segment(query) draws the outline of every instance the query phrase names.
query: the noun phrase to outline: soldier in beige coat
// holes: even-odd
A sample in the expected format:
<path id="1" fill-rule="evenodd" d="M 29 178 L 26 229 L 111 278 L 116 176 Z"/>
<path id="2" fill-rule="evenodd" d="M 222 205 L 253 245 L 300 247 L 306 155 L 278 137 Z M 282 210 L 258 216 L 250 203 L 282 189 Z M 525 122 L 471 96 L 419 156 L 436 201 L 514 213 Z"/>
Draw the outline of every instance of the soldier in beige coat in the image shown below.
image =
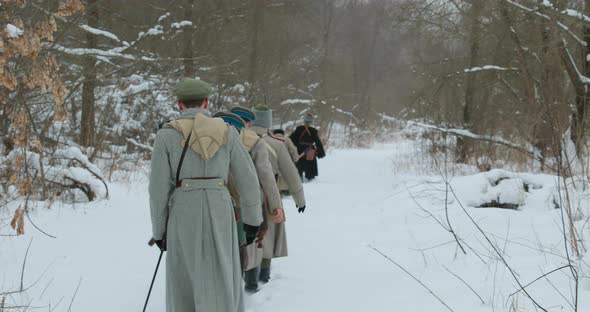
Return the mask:
<path id="1" fill-rule="evenodd" d="M 284 143 L 294 163 L 296 164 L 299 158 L 297 148 L 294 144 L 289 137 L 285 137 L 285 132 L 281 129 L 275 129 L 273 132 L 274 136 L 280 139 L 284 140 Z M 277 180 L 277 184 L 280 192 L 288 195 L 288 186 L 285 180 L 282 176 L 279 176 Z"/>
<path id="2" fill-rule="evenodd" d="M 260 237 L 264 237 L 268 222 L 281 223 L 284 221 L 284 212 L 279 190 L 277 186 L 274 172 L 269 157 L 274 152 L 268 144 L 252 130 L 245 128 L 245 121 L 239 116 L 235 114 L 222 112 L 213 116 L 220 117 L 240 131 L 240 135 L 241 141 L 246 150 L 250 153 L 255 166 L 263 195 L 263 210 L 265 214 L 271 218 L 264 223 L 262 227 Z M 254 293 L 258 291 L 258 267 L 245 272 L 244 279 L 246 283 L 245 288 L 247 292 Z M 251 111 L 244 108 L 240 108 L 244 113 L 248 113 L 254 120 L 254 115 Z"/>
<path id="3" fill-rule="evenodd" d="M 252 129 L 271 147 L 274 152 L 270 154 L 270 159 L 274 174 L 283 176 L 288 186 L 290 192 L 300 213 L 305 211 L 306 205 L 303 187 L 297 170 L 282 139 L 275 137 L 271 134 L 269 129 L 272 125 L 272 112 L 267 106 L 258 106 L 252 111 L 256 114 L 256 119 L 252 121 Z M 288 253 L 285 223 L 279 224 L 268 224 L 268 229 L 263 241 L 264 249 L 264 254 L 260 272 L 260 281 L 264 282 L 268 282 L 270 277 L 271 258 L 286 257 Z"/>

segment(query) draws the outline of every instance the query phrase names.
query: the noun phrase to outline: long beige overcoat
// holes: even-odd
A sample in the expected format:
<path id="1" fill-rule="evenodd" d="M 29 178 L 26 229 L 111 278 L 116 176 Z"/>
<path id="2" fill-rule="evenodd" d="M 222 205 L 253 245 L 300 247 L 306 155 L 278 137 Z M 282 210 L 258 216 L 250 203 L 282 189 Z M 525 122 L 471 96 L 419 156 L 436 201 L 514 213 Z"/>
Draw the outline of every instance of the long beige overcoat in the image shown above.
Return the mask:
<path id="1" fill-rule="evenodd" d="M 301 207 L 306 206 L 302 183 L 297 170 L 282 140 L 269 134 L 267 129 L 259 127 L 251 127 L 271 148 L 273 152 L 269 153 L 269 158 L 275 175 L 279 175 L 283 176 L 289 188 L 297 207 Z M 263 241 L 264 251 L 264 258 L 269 259 L 288 256 L 288 249 L 285 223 L 277 224 L 268 221 L 268 231 Z M 271 215 L 267 217 L 271 220 Z"/>
<path id="2" fill-rule="evenodd" d="M 266 198 L 268 206 L 267 208 L 272 212 L 274 209 L 283 208 L 283 206 L 279 190 L 277 186 L 276 176 L 271 163 L 270 158 L 274 151 L 263 139 L 259 137 L 257 133 L 249 129 L 243 128 L 240 135 L 245 148 L 250 154 L 253 160 L 261 187 L 264 195 Z"/>
<path id="3" fill-rule="evenodd" d="M 240 195 L 241 218 L 244 223 L 257 226 L 262 222 L 261 203 L 258 179 L 250 156 L 242 146 L 238 133 L 219 119 L 208 118 L 209 114 L 206 110 L 189 109 L 182 112 L 180 119 L 167 125 L 157 133 L 153 152 L 149 187 L 153 237 L 160 240 L 166 234 L 168 246 L 166 268 L 166 312 L 244 312 L 244 306 L 236 221 L 231 199 L 225 184 L 230 173 L 233 177 Z M 176 171 L 185 140 L 192 131 L 190 146 L 186 154 L 180 175 L 181 183 L 178 188 L 175 182 Z"/>
<path id="4" fill-rule="evenodd" d="M 298 153 L 297 148 L 291 140 L 291 139 L 287 137 L 285 139 L 284 135 L 278 134 L 274 134 L 274 136 L 282 140 L 284 140 L 284 143 L 290 156 L 294 163 L 297 163 L 299 157 Z M 283 177 L 279 175 L 277 179 L 277 184 L 280 191 L 285 191 L 289 190 L 289 188 L 284 178 L 285 177 Z"/>

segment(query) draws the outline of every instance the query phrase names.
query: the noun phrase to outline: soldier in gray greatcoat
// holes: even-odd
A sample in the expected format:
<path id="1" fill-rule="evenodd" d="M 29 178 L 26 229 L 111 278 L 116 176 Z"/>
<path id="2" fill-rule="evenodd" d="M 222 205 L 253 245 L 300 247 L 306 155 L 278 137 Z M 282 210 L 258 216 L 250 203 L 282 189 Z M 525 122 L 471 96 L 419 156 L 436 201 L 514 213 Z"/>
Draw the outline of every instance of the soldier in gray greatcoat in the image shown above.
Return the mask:
<path id="1" fill-rule="evenodd" d="M 153 238 L 162 250 L 167 250 L 166 275 L 166 312 L 244 312 L 244 306 L 236 221 L 229 192 L 226 187 L 227 177 L 231 174 L 240 193 L 241 219 L 252 231 L 256 231 L 263 220 L 260 207 L 261 199 L 256 172 L 251 158 L 242 146 L 238 133 L 221 119 L 210 118 L 207 109 L 211 87 L 202 81 L 194 79 L 184 79 L 175 89 L 181 114 L 181 118 L 166 124 L 157 133 L 153 149 L 149 191 Z M 186 143 L 187 148 L 182 164 L 180 160 Z M 247 233 L 252 238 L 257 234 Z"/>

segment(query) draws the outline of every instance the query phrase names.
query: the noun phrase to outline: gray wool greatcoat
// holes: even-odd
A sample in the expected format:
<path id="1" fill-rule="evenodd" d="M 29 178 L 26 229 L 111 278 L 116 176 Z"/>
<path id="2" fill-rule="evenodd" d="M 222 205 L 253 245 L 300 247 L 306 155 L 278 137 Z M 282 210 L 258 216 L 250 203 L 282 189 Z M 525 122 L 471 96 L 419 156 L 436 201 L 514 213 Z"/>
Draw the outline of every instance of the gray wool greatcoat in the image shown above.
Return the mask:
<path id="1" fill-rule="evenodd" d="M 269 153 L 269 157 L 274 173 L 283 177 L 294 200 L 297 206 L 301 207 L 306 205 L 305 200 L 302 183 L 294 163 L 291 158 L 283 141 L 268 134 L 268 129 L 255 126 L 251 128 L 271 147 L 271 153 Z M 268 220 L 268 230 L 262 242 L 264 250 L 263 259 L 269 259 L 288 256 L 288 250 L 285 223 L 277 224 Z M 271 216 L 266 219 L 272 220 Z"/>
<path id="2" fill-rule="evenodd" d="M 166 312 L 244 312 L 244 306 L 236 221 L 230 195 L 225 185 L 228 175 L 232 174 L 240 195 L 241 218 L 244 223 L 257 226 L 262 222 L 260 194 L 256 172 L 250 156 L 242 146 L 238 133 L 233 128 L 226 130 L 227 136 L 224 143 L 213 153 L 209 154 L 210 159 L 205 160 L 190 147 L 187 151 L 180 175 L 182 183 L 177 189 L 175 180 L 176 172 L 185 139 L 183 134 L 176 129 L 166 128 L 158 131 L 153 150 L 149 189 L 151 214 L 154 239 L 161 239 L 166 235 L 168 247 L 166 269 Z M 195 114 L 210 115 L 206 110 L 189 109 L 182 112 L 180 119 L 195 119 Z M 189 123 L 198 128 L 198 123 Z M 215 179 L 194 179 L 206 177 Z M 191 141 L 195 136 L 194 129 Z"/>

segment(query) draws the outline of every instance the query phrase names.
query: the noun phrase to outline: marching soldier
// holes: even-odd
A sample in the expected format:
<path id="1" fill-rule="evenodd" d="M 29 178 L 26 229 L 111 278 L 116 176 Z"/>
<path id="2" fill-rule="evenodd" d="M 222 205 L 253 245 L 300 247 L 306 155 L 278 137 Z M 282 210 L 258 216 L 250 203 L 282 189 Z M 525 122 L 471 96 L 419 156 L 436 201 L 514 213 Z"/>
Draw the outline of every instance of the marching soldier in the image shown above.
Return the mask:
<path id="1" fill-rule="evenodd" d="M 275 129 L 273 132 L 274 136 L 278 138 L 283 139 L 286 147 L 294 163 L 296 164 L 299 158 L 297 147 L 293 143 L 289 137 L 285 137 L 285 131 L 282 129 Z M 277 184 L 282 194 L 289 195 L 288 189 L 288 185 L 286 184 L 285 179 L 280 175 L 277 180 Z"/>
<path id="2" fill-rule="evenodd" d="M 214 115 L 221 118 L 239 130 L 242 143 L 251 156 L 255 165 L 263 195 L 263 211 L 273 218 L 269 220 L 265 220 L 259 237 L 263 237 L 268 226 L 268 222 L 281 223 L 284 221 L 284 214 L 283 207 L 279 191 L 276 182 L 274 173 L 269 158 L 269 153 L 274 153 L 270 146 L 253 131 L 244 127 L 246 122 L 238 115 L 224 112 Z M 245 284 L 245 290 L 250 293 L 254 293 L 258 291 L 258 268 L 254 268 L 246 271 L 244 275 Z M 235 109 L 240 110 L 243 115 L 247 114 L 247 119 L 252 121 L 255 117 L 252 111 L 244 108 L 240 107 Z"/>
<path id="3" fill-rule="evenodd" d="M 296 204 L 299 213 L 303 213 L 306 208 L 306 204 L 301 180 L 298 175 L 297 170 L 286 148 L 282 139 L 273 136 L 269 130 L 272 126 L 272 111 L 266 106 L 261 105 L 252 110 L 255 114 L 255 118 L 252 122 L 252 129 L 270 146 L 274 153 L 270 152 L 270 159 L 275 176 L 279 175 L 284 177 L 287 184 Z M 270 279 L 271 258 L 286 257 L 288 253 L 285 223 L 268 223 L 268 229 L 263 241 L 264 254 L 259 277 L 261 282 L 267 283 Z"/>
<path id="4" fill-rule="evenodd" d="M 186 79 L 181 81 L 175 90 L 181 115 L 179 119 L 165 124 L 157 133 L 153 149 L 149 190 L 153 237 L 161 251 L 167 250 L 166 273 L 166 300 L 167 312 L 244 312 L 244 307 L 236 222 L 230 196 L 226 187 L 227 177 L 232 175 L 240 195 L 241 220 L 249 226 L 247 236 L 255 237 L 262 220 L 260 194 L 255 168 L 250 157 L 241 144 L 238 132 L 219 119 L 210 118 L 207 110 L 211 87 L 202 81 L 194 79 Z"/>
<path id="5" fill-rule="evenodd" d="M 282 129 L 275 129 L 273 132 L 274 136 L 284 140 L 285 145 L 294 163 L 296 163 L 299 158 L 298 151 L 297 153 L 297 148 L 289 137 L 285 137 L 285 131 Z"/>

